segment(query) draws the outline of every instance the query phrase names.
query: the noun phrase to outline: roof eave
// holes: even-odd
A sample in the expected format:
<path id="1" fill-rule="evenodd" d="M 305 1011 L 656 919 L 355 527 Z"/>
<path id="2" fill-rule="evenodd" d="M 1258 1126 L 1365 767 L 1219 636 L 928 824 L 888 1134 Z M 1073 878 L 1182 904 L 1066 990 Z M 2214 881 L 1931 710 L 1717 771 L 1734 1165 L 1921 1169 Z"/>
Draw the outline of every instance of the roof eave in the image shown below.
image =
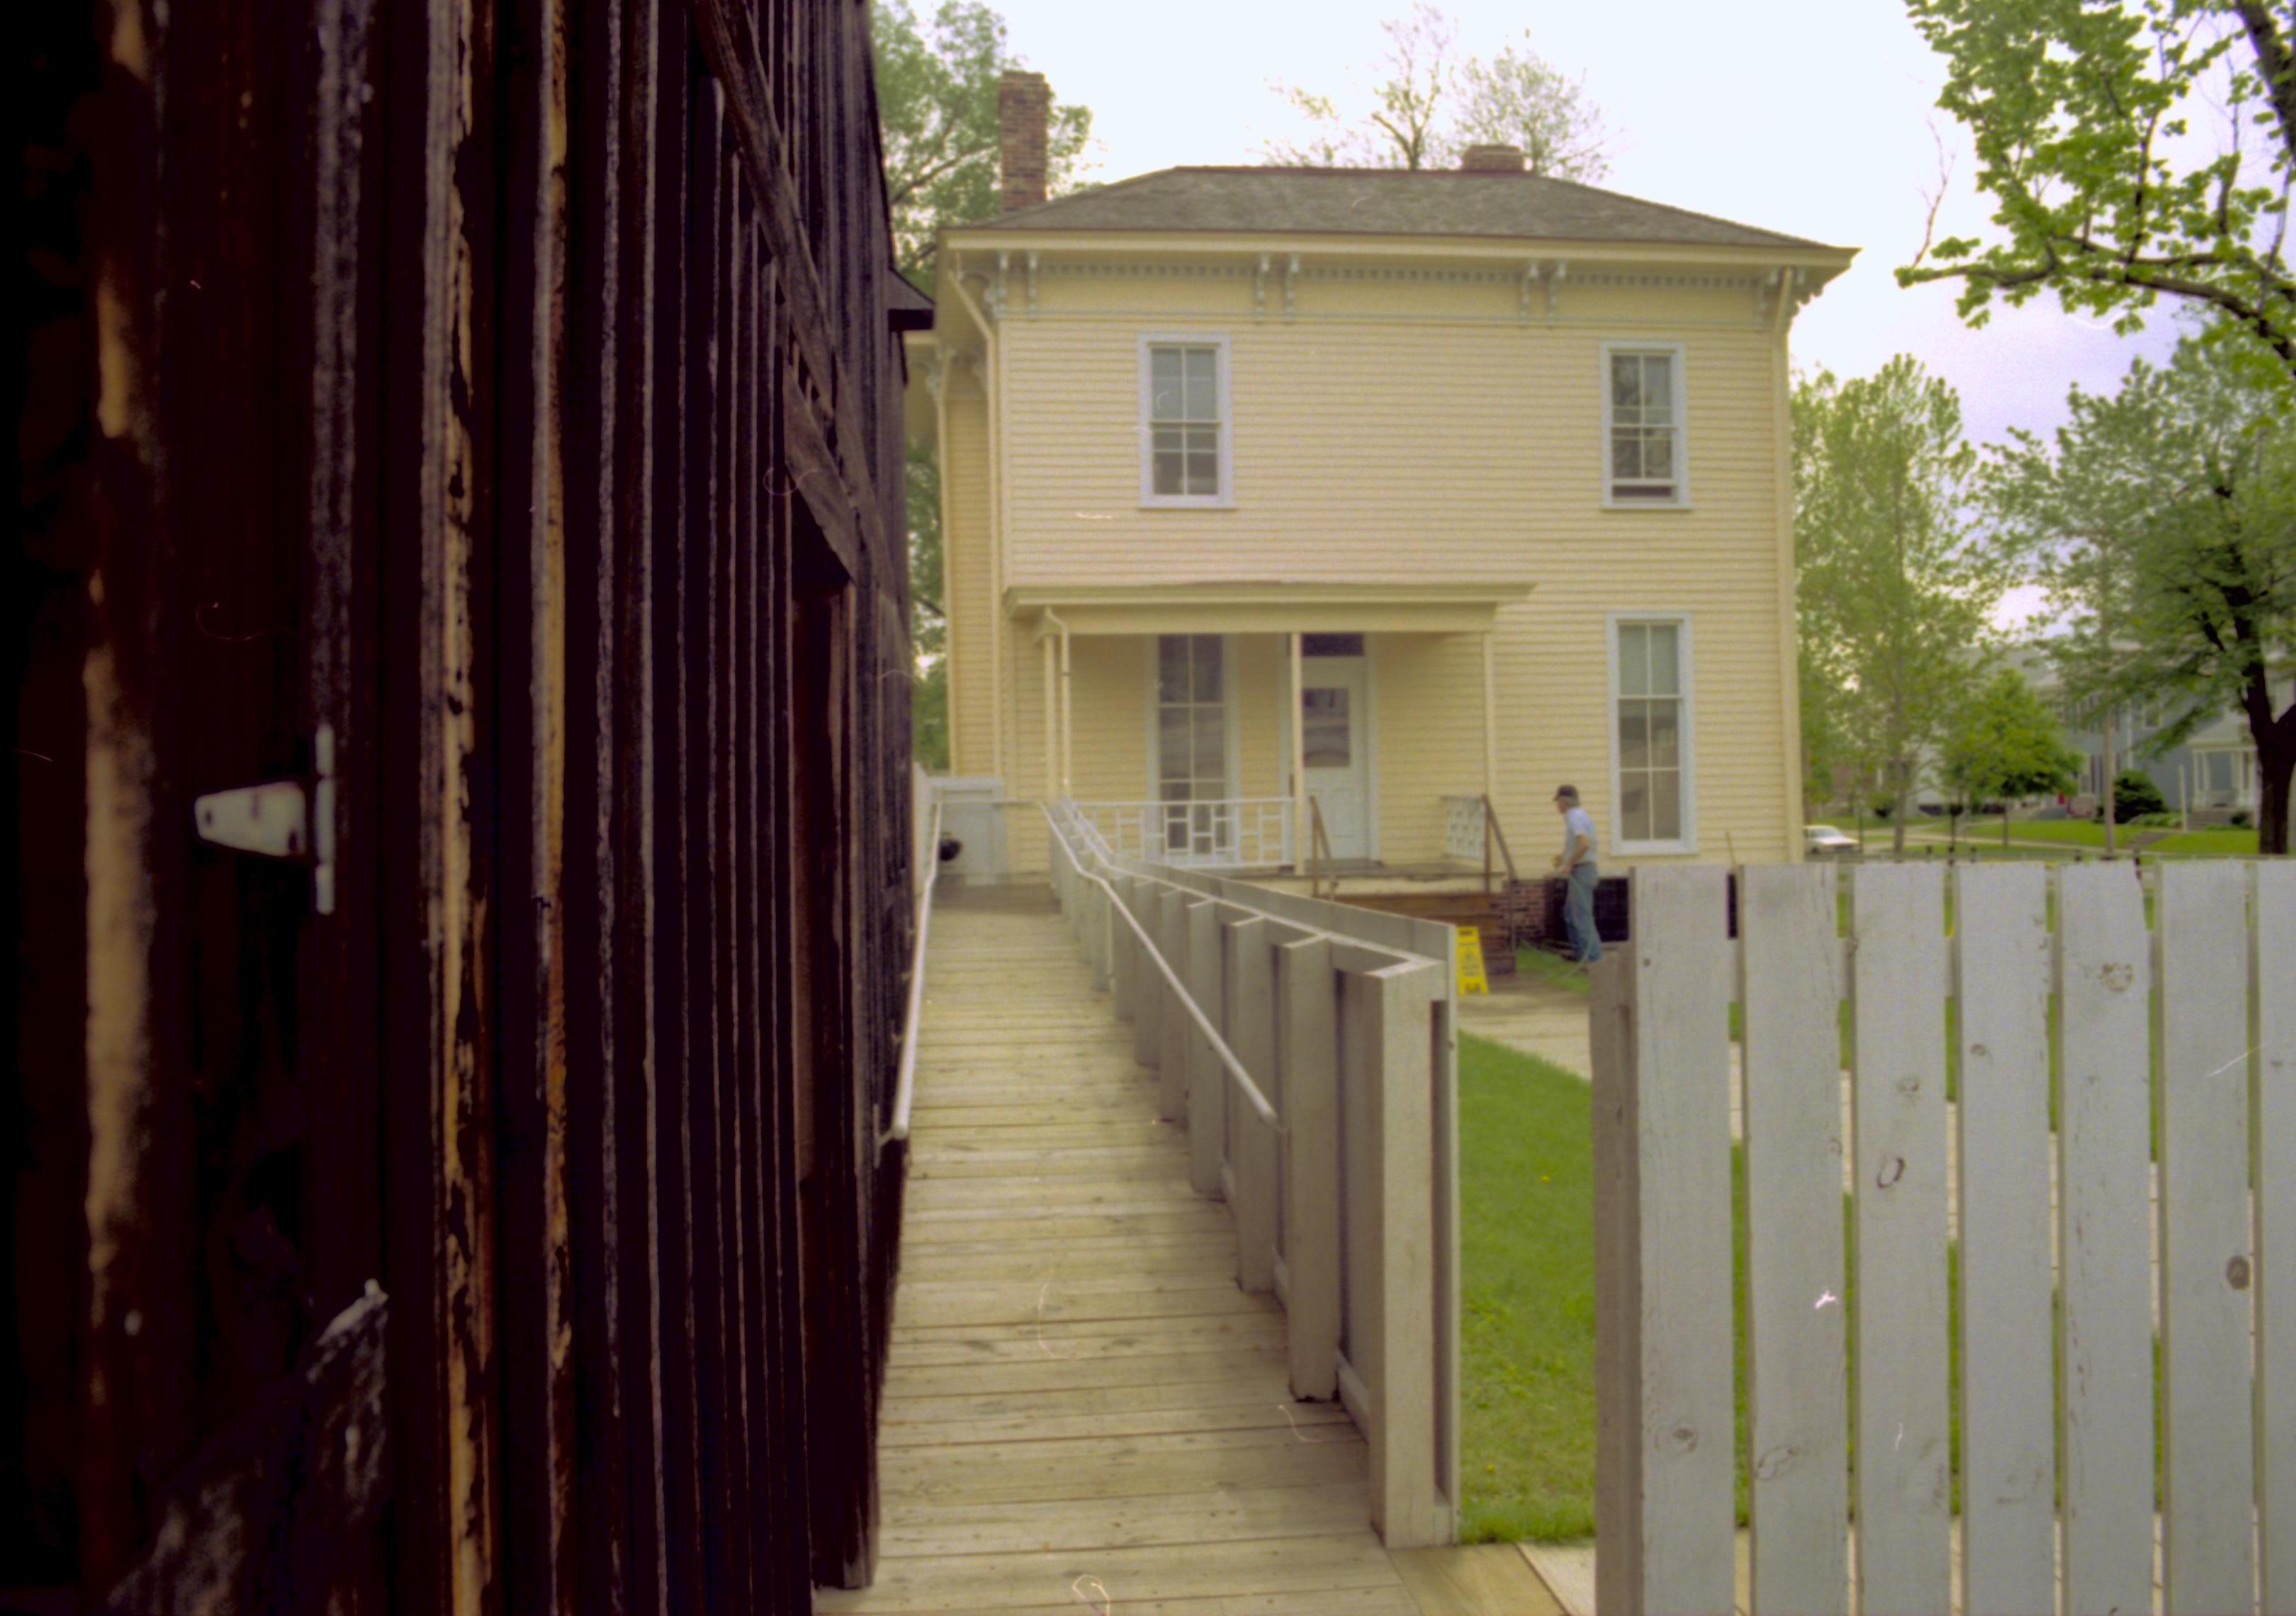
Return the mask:
<path id="1" fill-rule="evenodd" d="M 1521 261 L 1526 258 L 1640 263 L 1718 263 L 1805 267 L 1837 273 L 1849 267 L 1861 250 L 1809 242 L 1744 243 L 1671 242 L 1574 238 L 1503 237 L 1476 234 L 1348 234 L 1290 231 L 1252 232 L 1108 228 L 1072 229 L 972 226 L 945 229 L 940 250 L 960 252 L 1026 251 L 1081 253 L 1114 250 L 1175 256 L 1297 252 L 1332 255 L 1399 255 L 1472 261 Z"/>

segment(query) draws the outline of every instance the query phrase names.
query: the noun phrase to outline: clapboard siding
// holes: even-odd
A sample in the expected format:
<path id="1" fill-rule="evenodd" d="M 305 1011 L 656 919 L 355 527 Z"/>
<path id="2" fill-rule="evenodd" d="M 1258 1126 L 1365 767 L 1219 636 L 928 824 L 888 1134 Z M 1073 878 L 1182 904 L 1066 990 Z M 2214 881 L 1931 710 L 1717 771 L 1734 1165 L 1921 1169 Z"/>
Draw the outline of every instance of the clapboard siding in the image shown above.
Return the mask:
<path id="1" fill-rule="evenodd" d="M 1775 565 L 1776 470 L 1769 409 L 1777 342 L 1769 330 L 1617 331 L 1531 324 L 1424 326 L 1397 321 L 1321 324 L 1132 318 L 1006 323 L 1000 330 L 1007 391 L 1007 583 L 1027 585 L 1311 578 L 1352 582 L 1543 580 L 1571 563 L 1720 567 L 1715 583 L 1740 583 L 1748 599 L 1767 599 L 1763 572 L 1729 564 L 1751 553 Z M 1139 499 L 1138 340 L 1159 328 L 1226 337 L 1230 354 L 1234 508 L 1218 510 L 1142 509 Z M 1611 336 L 1683 342 L 1693 507 L 1656 513 L 1601 507 L 1602 342 Z"/>
<path id="2" fill-rule="evenodd" d="M 1800 849 L 1783 405 L 1786 352 L 1775 316 L 1760 320 L 1749 273 L 1565 281 L 1552 320 L 1541 289 L 1523 318 L 1512 274 L 1404 274 L 1392 266 L 1308 267 L 1296 281 L 1294 318 L 1284 318 L 1280 258 L 1256 313 L 1250 267 L 1205 264 L 1152 274 L 1046 266 L 1030 299 L 1014 267 L 994 334 L 995 417 L 949 410 L 951 605 L 961 619 L 951 637 L 959 771 L 1003 774 L 1013 792 L 1034 796 L 1042 787 L 1041 675 L 1029 620 L 1001 615 L 1007 589 L 1297 584 L 1511 586 L 1529 590 L 1493 626 L 1497 804 L 1519 852 L 1546 846 L 1547 800 L 1559 782 L 1578 783 L 1611 842 L 1614 830 L 1609 623 L 1617 613 L 1687 616 L 1693 633 L 1694 856 L 1709 859 L 1792 859 Z M 1443 795 L 1486 789 L 1481 644 L 1474 635 L 1384 635 L 1373 645 L 1380 854 L 1391 864 L 1440 857 Z M 1144 509 L 1140 503 L 1139 339 L 1153 332 L 1221 336 L 1229 345 L 1234 508 Z M 1684 349 L 1689 509 L 1615 511 L 1603 507 L 1603 344 L 1609 340 L 1677 343 Z M 1148 747 L 1136 638 L 1094 647 L 1088 671 L 1079 635 L 1070 692 L 1073 795 L 1128 800 L 1146 795 Z M 1282 636 L 1235 636 L 1237 794 L 1278 794 L 1285 788 L 1288 675 Z M 1014 728 L 992 764 L 988 707 L 995 699 Z M 997 469 L 1000 543 L 990 545 L 992 458 Z M 990 634 L 1004 635 L 1002 686 L 994 684 Z"/>

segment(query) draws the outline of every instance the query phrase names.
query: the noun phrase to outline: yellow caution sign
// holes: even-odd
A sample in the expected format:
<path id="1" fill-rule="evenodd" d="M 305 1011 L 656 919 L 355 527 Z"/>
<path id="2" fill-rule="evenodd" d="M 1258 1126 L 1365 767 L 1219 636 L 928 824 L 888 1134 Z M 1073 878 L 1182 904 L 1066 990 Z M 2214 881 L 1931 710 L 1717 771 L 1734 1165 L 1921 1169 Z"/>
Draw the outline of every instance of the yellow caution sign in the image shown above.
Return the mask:
<path id="1" fill-rule="evenodd" d="M 1472 926 L 1456 927 L 1458 992 L 1462 994 L 1476 993 L 1488 995 L 1488 989 L 1484 956 L 1480 944 L 1479 928 Z"/>

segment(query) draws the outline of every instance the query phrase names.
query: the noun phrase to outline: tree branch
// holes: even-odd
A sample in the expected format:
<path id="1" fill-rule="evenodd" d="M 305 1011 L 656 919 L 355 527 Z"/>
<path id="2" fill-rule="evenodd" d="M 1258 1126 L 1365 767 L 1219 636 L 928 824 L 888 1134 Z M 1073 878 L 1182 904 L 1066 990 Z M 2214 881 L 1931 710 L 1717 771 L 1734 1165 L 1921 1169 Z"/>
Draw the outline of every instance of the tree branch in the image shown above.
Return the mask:
<path id="1" fill-rule="evenodd" d="M 2267 6 L 2259 0 L 2234 0 L 2233 9 L 2243 24 L 2276 116 L 2284 143 L 2292 160 L 2296 160 L 2296 56 Z"/>

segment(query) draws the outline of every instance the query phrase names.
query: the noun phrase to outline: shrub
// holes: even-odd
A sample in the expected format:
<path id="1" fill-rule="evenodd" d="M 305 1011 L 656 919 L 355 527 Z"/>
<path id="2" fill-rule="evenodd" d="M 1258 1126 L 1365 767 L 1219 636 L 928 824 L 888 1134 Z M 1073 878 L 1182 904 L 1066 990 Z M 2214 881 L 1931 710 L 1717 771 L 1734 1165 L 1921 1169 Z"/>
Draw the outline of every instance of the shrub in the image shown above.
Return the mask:
<path id="1" fill-rule="evenodd" d="M 2143 816 L 2164 812 L 2167 807 L 2166 800 L 2157 785 L 2144 773 L 2134 769 L 2122 772 L 2115 780 L 2114 816 L 2116 823 L 2126 824 Z"/>
<path id="2" fill-rule="evenodd" d="M 2235 829 L 2248 829 L 2252 827 L 2253 820 L 2251 812 L 2244 808 L 2234 809 L 2229 816 L 2229 824 Z"/>

